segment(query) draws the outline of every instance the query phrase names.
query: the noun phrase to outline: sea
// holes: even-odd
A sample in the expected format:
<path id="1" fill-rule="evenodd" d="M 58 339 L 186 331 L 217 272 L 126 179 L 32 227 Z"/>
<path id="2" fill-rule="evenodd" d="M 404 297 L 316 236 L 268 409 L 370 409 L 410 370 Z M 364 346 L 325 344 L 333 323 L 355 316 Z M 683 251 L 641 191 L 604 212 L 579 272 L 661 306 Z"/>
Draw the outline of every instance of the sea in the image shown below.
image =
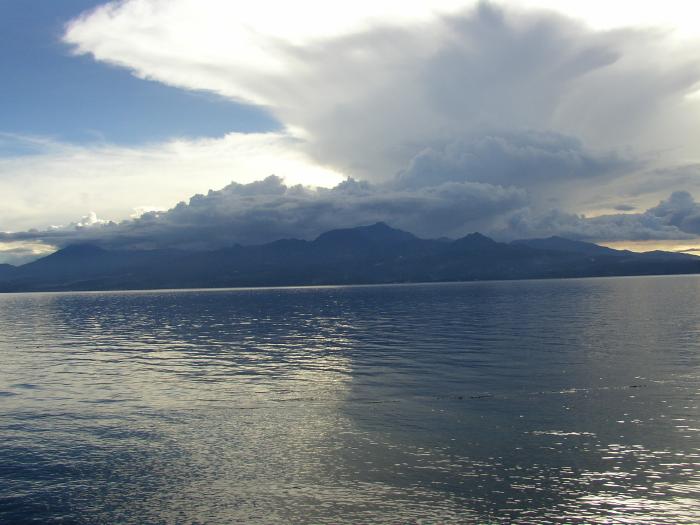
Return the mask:
<path id="1" fill-rule="evenodd" d="M 0 294 L 0 524 L 367 524 L 698 524 L 700 515 L 700 276 L 671 276 L 370 286 L 163 291 Z"/>

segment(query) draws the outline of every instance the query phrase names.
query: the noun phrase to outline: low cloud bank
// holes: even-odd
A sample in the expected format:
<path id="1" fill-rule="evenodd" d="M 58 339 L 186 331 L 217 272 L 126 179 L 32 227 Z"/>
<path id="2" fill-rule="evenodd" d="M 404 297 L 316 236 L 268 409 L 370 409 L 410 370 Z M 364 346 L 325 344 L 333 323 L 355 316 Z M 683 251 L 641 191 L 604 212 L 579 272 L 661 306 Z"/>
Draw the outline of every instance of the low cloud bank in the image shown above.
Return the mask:
<path id="1" fill-rule="evenodd" d="M 460 234 L 467 225 L 486 225 L 500 217 L 509 210 L 517 210 L 527 205 L 527 194 L 521 189 L 471 182 L 447 182 L 434 186 L 411 189 L 395 188 L 388 185 L 375 185 L 350 179 L 331 189 L 311 189 L 301 186 L 286 186 L 279 177 L 271 176 L 263 180 L 247 184 L 232 183 L 221 190 L 195 196 L 165 212 L 149 212 L 136 219 L 118 223 L 81 220 L 66 227 L 0 234 L 0 241 L 38 240 L 58 246 L 81 242 L 95 243 L 106 247 L 143 248 L 174 247 L 196 249 L 208 249 L 235 244 L 256 244 L 284 238 L 310 239 L 330 229 L 382 221 L 427 237 L 445 234 Z"/>
<path id="2" fill-rule="evenodd" d="M 696 202 L 690 193 L 685 190 L 671 193 L 669 198 L 642 213 L 627 213 L 604 215 L 588 218 L 580 215 L 567 213 L 559 210 L 551 210 L 543 214 L 533 214 L 530 209 L 521 210 L 510 217 L 507 228 L 500 233 L 508 237 L 539 237 L 558 235 L 575 239 L 601 241 L 680 240 L 697 238 L 700 233 L 700 203 Z"/>
<path id="3" fill-rule="evenodd" d="M 114 249 L 178 248 L 204 250 L 240 244 L 257 244 L 284 238 L 312 239 L 330 229 L 356 226 L 381 221 L 424 237 L 460 236 L 472 231 L 481 231 L 503 240 L 554 235 L 593 241 L 668 239 L 693 239 L 700 235 L 700 204 L 687 192 L 674 192 L 670 197 L 644 212 L 586 217 L 553 209 L 543 213 L 533 212 L 526 192 L 522 189 L 475 182 L 444 182 L 433 186 L 409 188 L 396 184 L 373 184 L 350 179 L 331 189 L 312 189 L 301 186 L 287 186 L 279 177 L 271 176 L 263 180 L 247 184 L 233 183 L 220 190 L 194 196 L 165 212 L 147 212 L 138 218 L 120 222 L 104 222 L 91 215 L 65 227 L 0 234 L 0 243 L 42 243 L 59 247 L 79 243 L 91 243 Z"/>

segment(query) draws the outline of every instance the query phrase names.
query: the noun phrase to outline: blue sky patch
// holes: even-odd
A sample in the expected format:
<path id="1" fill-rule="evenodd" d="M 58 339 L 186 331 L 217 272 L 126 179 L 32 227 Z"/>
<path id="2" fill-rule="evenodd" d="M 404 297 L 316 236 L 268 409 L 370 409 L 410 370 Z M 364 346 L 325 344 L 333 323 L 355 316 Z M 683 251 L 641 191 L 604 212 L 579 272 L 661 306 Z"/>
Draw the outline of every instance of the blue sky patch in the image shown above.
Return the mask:
<path id="1" fill-rule="evenodd" d="M 91 0 L 25 0 L 0 2 L 0 97 L 3 101 L 0 116 L 0 133 L 51 137 L 57 141 L 76 143 L 106 142 L 125 145 L 132 145 L 183 137 L 217 137 L 229 132 L 260 132 L 280 129 L 279 123 L 262 108 L 233 102 L 211 93 L 186 91 L 135 77 L 126 70 L 98 63 L 86 56 L 72 56 L 69 47 L 60 41 L 64 24 L 84 11 L 102 3 Z M 0 155 L 9 153 L 6 143 Z"/>

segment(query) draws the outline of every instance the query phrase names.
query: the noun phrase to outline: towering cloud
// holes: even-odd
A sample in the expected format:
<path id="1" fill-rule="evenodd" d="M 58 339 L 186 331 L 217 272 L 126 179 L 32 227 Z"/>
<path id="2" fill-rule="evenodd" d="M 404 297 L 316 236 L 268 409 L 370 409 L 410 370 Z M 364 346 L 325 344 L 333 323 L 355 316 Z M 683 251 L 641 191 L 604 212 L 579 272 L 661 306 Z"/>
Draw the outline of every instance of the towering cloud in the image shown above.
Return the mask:
<path id="1" fill-rule="evenodd" d="M 321 164 L 330 165 L 349 176 L 370 180 L 388 180 L 425 148 L 443 148 L 458 141 L 480 140 L 481 135 L 533 129 L 572 135 L 593 148 L 616 149 L 631 146 L 644 155 L 674 147 L 674 161 L 700 154 L 691 132 L 700 133 L 700 97 L 689 97 L 700 81 L 699 47 L 674 45 L 659 31 L 647 30 L 594 31 L 577 22 L 552 13 L 518 10 L 482 3 L 475 8 L 457 9 L 454 1 L 434 4 L 443 9 L 440 17 L 424 7 L 416 7 L 413 16 L 370 23 L 353 10 L 336 16 L 321 9 L 318 24 L 303 23 L 307 12 L 297 2 L 290 23 L 279 29 L 261 7 L 225 4 L 211 0 L 131 1 L 110 4 L 70 24 L 65 39 L 79 52 L 132 69 L 137 75 L 190 89 L 210 89 L 225 96 L 265 104 L 279 120 L 302 139 L 300 146 Z M 376 8 L 362 4 L 358 10 L 379 16 L 400 14 L 395 3 L 378 1 Z M 304 27 L 302 35 L 285 26 Z"/>

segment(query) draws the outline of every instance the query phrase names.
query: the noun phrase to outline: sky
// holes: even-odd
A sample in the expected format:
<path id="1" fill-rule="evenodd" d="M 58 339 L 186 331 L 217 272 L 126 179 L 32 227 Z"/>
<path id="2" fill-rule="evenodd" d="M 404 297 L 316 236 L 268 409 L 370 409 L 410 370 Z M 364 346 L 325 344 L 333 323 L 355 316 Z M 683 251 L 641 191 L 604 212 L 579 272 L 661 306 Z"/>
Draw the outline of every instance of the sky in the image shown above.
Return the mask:
<path id="1" fill-rule="evenodd" d="M 290 237 L 310 239 L 329 229 L 384 222 L 425 237 L 457 237 L 477 230 L 500 240 L 557 235 L 639 250 L 660 248 L 692 251 L 700 242 L 700 129 L 700 29 L 696 22 L 700 9 L 693 0 L 668 0 L 664 2 L 541 0 L 399 2 L 395 0 L 356 1 L 351 3 L 199 0 L 0 0 L 0 262 L 20 264 L 69 244 L 84 242 L 125 249 L 169 247 L 209 249 L 236 243 L 254 244 Z"/>

